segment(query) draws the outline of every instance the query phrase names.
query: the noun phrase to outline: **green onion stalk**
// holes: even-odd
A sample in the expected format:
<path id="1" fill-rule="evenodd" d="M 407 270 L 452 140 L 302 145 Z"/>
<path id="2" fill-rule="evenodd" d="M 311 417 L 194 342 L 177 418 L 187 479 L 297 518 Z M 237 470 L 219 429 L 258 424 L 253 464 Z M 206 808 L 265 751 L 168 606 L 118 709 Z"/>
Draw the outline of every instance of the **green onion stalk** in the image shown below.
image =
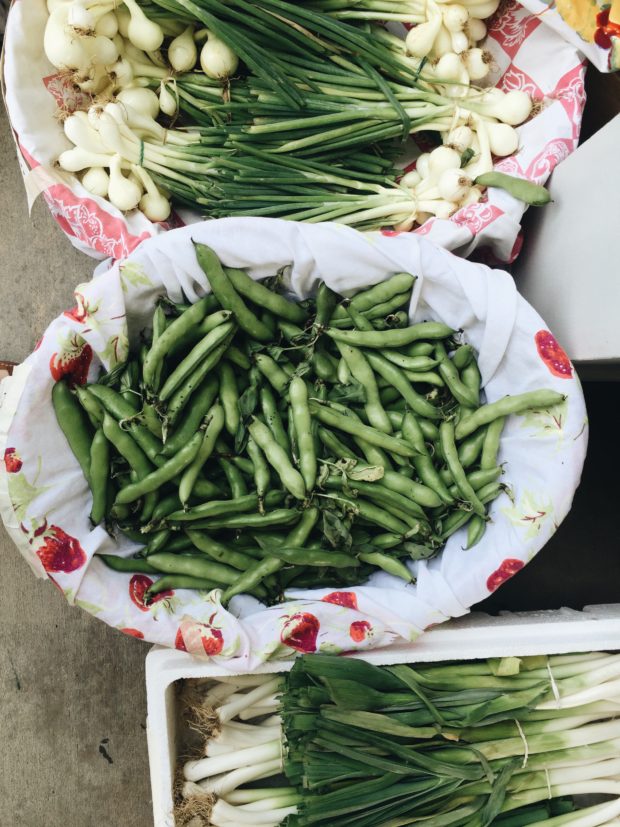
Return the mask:
<path id="1" fill-rule="evenodd" d="M 594 827 L 620 818 L 620 656 L 595 653 L 427 665 L 372 666 L 360 660 L 319 655 L 302 655 L 287 676 L 232 677 L 215 686 L 193 704 L 194 725 L 205 735 L 205 756 L 185 762 L 178 804 L 179 824 L 189 824 L 200 812 L 213 827 L 248 824 L 347 827 L 403 827 L 421 822 L 430 826 L 521 827 L 528 825 Z M 583 808 L 580 795 L 597 796 L 601 802 Z"/>
<path id="2" fill-rule="evenodd" d="M 370 0 L 353 4 L 348 0 L 319 0 L 302 5 L 276 0 L 235 0 L 224 5 L 217 0 L 158 0 L 142 7 L 149 15 L 157 7 L 165 17 L 204 26 L 231 49 L 245 65 L 247 74 L 213 80 L 198 72 L 163 77 L 159 66 L 140 80 L 173 97 L 182 122 L 191 127 L 191 140 L 179 151 L 143 138 L 115 140 L 112 147 L 129 164 L 143 164 L 160 187 L 182 204 L 199 209 L 213 218 L 234 215 L 272 216 L 313 222 L 331 220 L 365 229 L 410 222 L 418 213 L 429 212 L 447 218 L 446 202 L 413 197 L 411 191 L 396 184 L 399 173 L 393 161 L 402 154 L 404 140 L 419 131 L 448 132 L 467 105 L 437 92 L 426 77 L 424 62 L 406 55 L 395 37 L 367 19 L 405 19 L 412 24 L 423 21 L 423 4 Z"/>

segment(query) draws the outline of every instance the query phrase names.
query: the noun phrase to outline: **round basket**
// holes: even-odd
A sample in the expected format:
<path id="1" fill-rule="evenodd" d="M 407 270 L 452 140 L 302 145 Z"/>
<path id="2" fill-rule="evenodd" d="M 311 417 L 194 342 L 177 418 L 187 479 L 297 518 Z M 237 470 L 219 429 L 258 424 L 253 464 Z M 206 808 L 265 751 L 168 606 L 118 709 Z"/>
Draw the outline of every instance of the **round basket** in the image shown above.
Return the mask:
<path id="1" fill-rule="evenodd" d="M 226 660 L 231 668 L 248 669 L 262 660 L 290 655 L 292 650 L 332 652 L 385 646 L 397 638 L 412 641 L 429 626 L 463 614 L 523 566 L 543 547 L 567 513 L 579 480 L 587 443 L 587 420 L 581 388 L 568 359 L 534 310 L 520 297 L 509 274 L 463 260 L 413 234 L 387 239 L 379 233 L 364 234 L 336 225 L 304 225 L 270 219 L 248 218 L 207 222 L 150 239 L 124 260 L 76 290 L 77 307 L 62 314 L 49 325 L 36 351 L 1 384 L 0 445 L 5 461 L 0 476 L 0 501 L 5 524 L 23 554 L 37 572 L 52 579 L 68 600 L 126 633 L 156 643 Z M 253 278 L 264 278 L 283 268 L 292 297 L 308 297 L 321 279 L 341 294 L 376 283 L 401 270 L 417 275 L 410 311 L 412 321 L 437 319 L 464 331 L 464 337 L 476 349 L 487 401 L 543 387 L 561 391 L 567 399 L 553 408 L 509 417 L 502 437 L 499 457 L 512 493 L 500 495 L 491 505 L 489 527 L 480 543 L 467 552 L 462 529 L 451 537 L 438 558 L 413 564 L 417 582 L 409 586 L 384 573 L 375 574 L 367 584 L 356 588 L 291 592 L 284 603 L 267 608 L 246 595 L 233 599 L 229 612 L 220 605 L 218 590 L 208 594 L 186 590 L 163 594 L 149 606 L 143 600 L 150 578 L 110 571 L 94 554 L 98 552 L 132 554 L 137 547 L 124 537 L 117 540 L 89 523 L 91 496 L 84 477 L 56 421 L 51 402 L 51 387 L 62 375 L 81 385 L 123 360 L 142 329 L 149 324 L 156 297 L 165 292 L 175 301 L 195 301 L 209 286 L 196 260 L 192 239 L 210 245 L 226 266 L 247 268 Z"/>
<path id="2" fill-rule="evenodd" d="M 16 139 L 30 203 L 41 192 L 62 229 L 77 248 L 97 258 L 125 258 L 144 239 L 175 227 L 201 220 L 199 214 L 180 210 L 167 224 L 153 224 L 138 210 L 122 213 L 105 200 L 86 191 L 76 176 L 64 173 L 54 165 L 60 153 L 71 147 L 56 116 L 59 107 L 66 112 L 87 107 L 91 101 L 64 80 L 46 59 L 41 45 L 48 14 L 45 0 L 22 0 L 11 7 L 4 43 L 4 83 L 7 108 Z M 557 163 L 576 149 L 585 97 L 582 53 L 544 23 L 545 18 L 510 0 L 506 0 L 490 23 L 486 47 L 492 56 L 494 69 L 488 80 L 505 91 L 522 88 L 541 104 L 539 113 L 519 128 L 520 148 L 516 154 L 500 160 L 494 168 L 543 184 Z M 487 246 L 500 261 L 511 261 L 520 251 L 520 222 L 527 204 L 495 188 L 480 203 L 460 209 L 449 220 L 429 219 L 416 232 L 432 239 L 436 243 L 467 257 L 478 246 Z"/>

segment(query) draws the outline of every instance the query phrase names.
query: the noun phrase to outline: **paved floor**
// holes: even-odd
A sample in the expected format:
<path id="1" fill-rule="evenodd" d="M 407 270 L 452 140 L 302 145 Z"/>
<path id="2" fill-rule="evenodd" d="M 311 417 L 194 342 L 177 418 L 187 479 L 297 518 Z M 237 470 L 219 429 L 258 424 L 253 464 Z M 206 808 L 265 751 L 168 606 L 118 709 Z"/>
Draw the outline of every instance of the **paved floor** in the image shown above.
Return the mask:
<path id="1" fill-rule="evenodd" d="M 115 631 L 84 612 L 70 608 L 49 582 L 36 580 L 0 526 L 0 745 L 0 827 L 150 827 L 152 823 L 145 727 L 144 659 L 148 646 Z M 72 248 L 51 217 L 43 200 L 36 202 L 30 219 L 14 149 L 3 109 L 0 118 L 0 205 L 2 220 L 0 240 L 0 357 L 17 361 L 26 357 L 47 324 L 62 310 L 72 305 L 72 288 L 91 276 L 95 263 Z"/>
<path id="2" fill-rule="evenodd" d="M 152 824 L 145 731 L 144 644 L 119 634 L 85 613 L 69 607 L 49 583 L 36 580 L 0 527 L 1 598 L 0 615 L 0 827 L 148 827 Z M 582 487 L 578 493 L 572 513 L 543 553 L 485 604 L 489 610 L 551 608 L 617 601 L 620 578 L 617 523 L 619 448 L 617 418 L 620 384 L 590 384 L 586 388 L 593 435 Z M 30 219 L 5 117 L 0 118 L 0 204 L 2 219 L 0 238 L 0 357 L 19 361 L 29 353 L 45 325 L 72 302 L 71 288 L 91 275 L 94 263 L 73 249 L 52 220 L 43 201 L 36 204 Z"/>

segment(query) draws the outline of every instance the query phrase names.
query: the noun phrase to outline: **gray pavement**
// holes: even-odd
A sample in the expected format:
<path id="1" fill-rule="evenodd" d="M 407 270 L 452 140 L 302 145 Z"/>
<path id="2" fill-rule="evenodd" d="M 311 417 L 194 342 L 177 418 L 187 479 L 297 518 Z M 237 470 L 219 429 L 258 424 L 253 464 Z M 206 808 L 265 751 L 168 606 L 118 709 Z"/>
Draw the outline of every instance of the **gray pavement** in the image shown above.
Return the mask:
<path id="1" fill-rule="evenodd" d="M 37 581 L 0 524 L 0 744 L 0 827 L 150 827 L 152 822 L 145 725 L 146 716 L 144 666 L 148 645 L 124 636 L 77 608 L 71 609 L 49 581 Z M 45 326 L 62 310 L 73 305 L 72 289 L 90 277 L 97 263 L 74 250 L 52 218 L 42 198 L 28 217 L 26 198 L 4 110 L 0 107 L 0 215 L 0 359 L 22 360 L 28 355 Z"/>

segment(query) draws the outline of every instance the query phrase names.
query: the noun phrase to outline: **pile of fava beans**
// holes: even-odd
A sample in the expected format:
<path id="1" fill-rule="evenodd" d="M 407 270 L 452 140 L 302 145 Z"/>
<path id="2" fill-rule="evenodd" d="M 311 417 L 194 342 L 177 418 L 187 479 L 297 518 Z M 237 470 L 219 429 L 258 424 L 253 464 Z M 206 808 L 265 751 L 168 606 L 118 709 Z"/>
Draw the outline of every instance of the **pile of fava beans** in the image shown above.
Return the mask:
<path id="1" fill-rule="evenodd" d="M 455 531 L 467 525 L 465 545 L 470 548 L 482 538 L 487 524 L 487 507 L 505 487 L 497 457 L 505 416 L 532 408 L 550 407 L 564 400 L 561 394 L 546 388 L 483 404 L 476 354 L 457 332 L 437 320 L 410 324 L 407 312 L 415 277 L 402 272 L 345 300 L 322 282 L 314 298 L 297 303 L 281 294 L 281 274 L 257 283 L 245 271 L 224 267 L 210 248 L 196 244 L 196 255 L 213 291 L 192 305 L 176 304 L 161 296 L 139 351 L 89 386 L 72 388 L 61 380 L 51 392 L 58 422 L 93 492 L 91 521 L 141 544 L 134 557 L 99 556 L 113 570 L 158 575 L 146 598 L 168 589 L 221 590 L 224 606 L 235 594 L 248 593 L 267 603 L 279 600 L 287 589 L 355 586 L 380 569 L 408 583 L 414 580 L 407 562 L 433 557 Z"/>

